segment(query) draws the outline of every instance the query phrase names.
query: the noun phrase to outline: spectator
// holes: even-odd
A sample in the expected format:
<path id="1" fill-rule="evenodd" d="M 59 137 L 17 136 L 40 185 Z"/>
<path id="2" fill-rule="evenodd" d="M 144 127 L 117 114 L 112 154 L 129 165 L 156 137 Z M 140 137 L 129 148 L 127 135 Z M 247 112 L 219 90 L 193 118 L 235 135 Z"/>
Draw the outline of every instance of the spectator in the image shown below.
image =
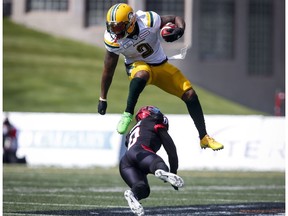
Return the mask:
<path id="1" fill-rule="evenodd" d="M 16 155 L 18 149 L 18 145 L 17 130 L 10 122 L 8 118 L 9 117 L 6 117 L 3 123 L 3 163 L 26 163 L 26 159 L 24 158 L 18 159 Z"/>

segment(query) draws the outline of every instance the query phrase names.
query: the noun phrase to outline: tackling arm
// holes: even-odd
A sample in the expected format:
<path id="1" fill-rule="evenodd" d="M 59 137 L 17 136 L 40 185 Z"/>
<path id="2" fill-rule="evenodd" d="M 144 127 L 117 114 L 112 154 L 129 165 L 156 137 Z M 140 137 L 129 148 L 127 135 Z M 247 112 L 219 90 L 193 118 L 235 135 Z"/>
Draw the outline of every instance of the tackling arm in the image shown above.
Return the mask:
<path id="1" fill-rule="evenodd" d="M 168 133 L 166 129 L 164 128 L 159 128 L 158 131 L 159 134 L 163 144 L 163 146 L 168 155 L 168 158 L 170 166 L 170 172 L 177 174 L 178 166 L 178 157 L 176 148 L 174 142 L 171 137 Z"/>

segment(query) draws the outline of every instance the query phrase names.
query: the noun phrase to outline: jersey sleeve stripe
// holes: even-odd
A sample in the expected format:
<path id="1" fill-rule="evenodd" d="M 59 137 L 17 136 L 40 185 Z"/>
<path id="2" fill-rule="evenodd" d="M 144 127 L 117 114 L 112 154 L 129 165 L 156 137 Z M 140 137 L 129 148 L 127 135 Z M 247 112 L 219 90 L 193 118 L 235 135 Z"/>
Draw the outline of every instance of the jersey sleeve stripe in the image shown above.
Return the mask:
<path id="1" fill-rule="evenodd" d="M 149 11 L 151 21 L 150 26 L 151 27 L 153 27 L 154 23 L 154 21 L 153 16 L 151 11 Z"/>
<path id="2" fill-rule="evenodd" d="M 148 28 L 149 27 L 153 27 L 154 22 L 152 13 L 151 12 L 151 11 L 147 12 L 146 11 L 147 23 Z"/>
<path id="3" fill-rule="evenodd" d="M 104 40 L 105 45 L 106 45 L 111 48 L 118 48 L 121 46 L 117 43 L 111 42 L 105 39 Z"/>

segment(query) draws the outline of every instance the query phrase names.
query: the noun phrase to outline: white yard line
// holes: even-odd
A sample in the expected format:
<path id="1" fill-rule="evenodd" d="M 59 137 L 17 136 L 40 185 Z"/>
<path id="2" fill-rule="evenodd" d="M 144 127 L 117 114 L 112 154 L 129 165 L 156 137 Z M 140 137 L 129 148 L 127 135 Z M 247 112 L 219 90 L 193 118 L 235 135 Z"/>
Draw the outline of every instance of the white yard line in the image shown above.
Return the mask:
<path id="1" fill-rule="evenodd" d="M 81 207 L 101 208 L 127 208 L 127 206 L 122 206 L 104 205 L 92 205 L 74 204 L 70 204 L 52 203 L 44 203 L 26 202 L 3 202 L 3 204 L 14 205 L 32 205 L 49 206 L 58 206 L 75 207 Z"/>
<path id="2" fill-rule="evenodd" d="M 27 216 L 32 215 L 30 216 L 35 216 L 35 214 L 26 213 L 28 214 L 22 213 L 16 213 L 12 212 L 14 213 L 5 213 L 5 215 L 20 216 Z M 37 214 L 37 216 L 64 216 L 66 215 L 62 215 L 56 214 L 58 215 L 48 214 L 50 215 L 46 214 Z"/>
<path id="3" fill-rule="evenodd" d="M 186 186 L 186 185 L 180 190 L 202 191 L 209 191 L 213 190 L 215 191 L 224 190 L 232 191 L 251 190 L 270 190 L 281 189 L 285 189 L 285 185 L 281 186 L 277 185 L 266 185 L 248 186 L 237 186 L 239 185 L 231 186 L 221 186 L 217 185 L 201 186 Z M 164 187 L 160 186 L 152 186 L 151 189 L 151 191 L 156 190 L 163 190 Z M 166 185 L 165 189 L 167 187 Z"/>
<path id="4" fill-rule="evenodd" d="M 19 192 L 43 192 L 47 193 L 70 192 L 122 192 L 128 189 L 128 187 L 104 187 L 76 188 L 68 187 L 54 188 L 50 188 L 28 187 L 15 187 L 11 186 L 8 188 L 4 188 L 3 191 L 10 192 L 10 191 Z M 279 186 L 273 185 L 269 186 L 265 185 L 249 186 L 219 186 L 212 185 L 208 186 L 184 186 L 183 191 L 210 191 L 212 190 L 217 191 L 226 190 L 231 191 L 252 190 L 266 190 L 285 189 L 285 186 Z M 151 191 L 164 191 L 168 189 L 169 187 L 168 183 L 167 185 L 159 186 L 151 186 Z"/>

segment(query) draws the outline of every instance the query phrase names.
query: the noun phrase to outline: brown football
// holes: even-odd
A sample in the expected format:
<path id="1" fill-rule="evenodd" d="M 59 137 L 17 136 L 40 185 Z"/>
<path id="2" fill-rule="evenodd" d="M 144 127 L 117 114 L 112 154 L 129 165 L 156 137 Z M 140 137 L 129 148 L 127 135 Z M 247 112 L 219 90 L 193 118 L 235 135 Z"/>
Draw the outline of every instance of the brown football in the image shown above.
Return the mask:
<path id="1" fill-rule="evenodd" d="M 173 28 L 171 29 L 178 27 L 176 25 L 170 22 L 168 23 L 161 28 L 160 33 L 160 34 L 162 37 L 167 35 L 172 34 L 168 31 L 166 30 Z"/>

